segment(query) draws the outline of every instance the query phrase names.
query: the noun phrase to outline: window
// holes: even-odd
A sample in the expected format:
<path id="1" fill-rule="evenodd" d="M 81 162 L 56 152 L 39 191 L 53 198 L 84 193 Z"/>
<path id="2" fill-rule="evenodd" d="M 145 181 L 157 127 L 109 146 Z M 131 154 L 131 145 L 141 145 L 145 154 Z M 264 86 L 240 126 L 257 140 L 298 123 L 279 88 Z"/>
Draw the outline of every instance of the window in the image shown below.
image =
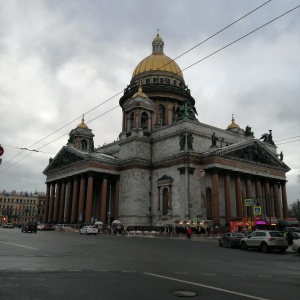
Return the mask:
<path id="1" fill-rule="evenodd" d="M 167 215 L 168 213 L 169 204 L 168 197 L 168 190 L 169 189 L 165 188 L 163 190 L 163 202 L 162 213 L 163 215 Z"/>
<path id="2" fill-rule="evenodd" d="M 159 115 L 158 124 L 162 126 L 165 125 L 165 107 L 163 105 L 159 105 Z"/>
<path id="3" fill-rule="evenodd" d="M 153 78 L 153 83 L 157 83 L 157 78 Z"/>
<path id="4" fill-rule="evenodd" d="M 175 80 L 174 79 L 173 83 L 176 87 L 177 84 L 177 81 Z"/>
<path id="5" fill-rule="evenodd" d="M 86 150 L 87 148 L 87 141 L 86 140 L 82 140 L 81 143 L 81 149 Z"/>
<path id="6" fill-rule="evenodd" d="M 134 113 L 133 111 L 130 115 L 130 129 L 134 128 Z"/>
<path id="7" fill-rule="evenodd" d="M 163 84 L 164 80 L 163 78 L 160 78 L 160 83 Z"/>
<path id="8" fill-rule="evenodd" d="M 143 112 L 141 116 L 141 125 L 142 129 L 147 130 L 148 128 L 148 114 L 145 112 Z"/>

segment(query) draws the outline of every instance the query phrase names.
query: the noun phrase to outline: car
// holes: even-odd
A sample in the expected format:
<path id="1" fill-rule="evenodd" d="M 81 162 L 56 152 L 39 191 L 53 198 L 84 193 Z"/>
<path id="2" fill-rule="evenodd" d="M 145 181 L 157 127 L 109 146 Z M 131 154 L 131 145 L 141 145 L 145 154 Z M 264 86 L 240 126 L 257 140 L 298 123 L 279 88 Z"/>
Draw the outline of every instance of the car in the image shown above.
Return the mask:
<path id="1" fill-rule="evenodd" d="M 43 230 L 47 230 L 45 231 L 50 230 L 54 230 L 53 224 L 44 224 L 43 229 Z"/>
<path id="2" fill-rule="evenodd" d="M 87 235 L 92 234 L 97 235 L 98 233 L 98 229 L 94 226 L 88 225 L 86 226 L 82 226 L 84 227 L 80 228 L 79 233 L 81 234 L 85 234 Z"/>
<path id="3" fill-rule="evenodd" d="M 43 230 L 44 226 L 44 224 L 40 223 L 38 223 L 37 228 L 37 230 Z"/>
<path id="4" fill-rule="evenodd" d="M 4 223 L 3 225 L 2 223 L 2 228 L 8 228 L 13 229 L 14 227 L 15 226 L 11 223 Z"/>
<path id="5" fill-rule="evenodd" d="M 228 248 L 236 247 L 240 247 L 240 241 L 241 239 L 246 237 L 245 234 L 236 232 L 229 232 L 224 234 L 219 238 L 218 239 L 218 243 L 220 247 L 224 245 L 227 246 L 228 246 Z"/>
<path id="6" fill-rule="evenodd" d="M 65 224 L 57 224 L 53 226 L 54 231 L 55 230 L 62 231 L 67 231 L 71 229 L 71 227 Z"/>
<path id="7" fill-rule="evenodd" d="M 300 254 L 300 239 L 296 239 L 298 240 L 294 240 L 292 246 L 292 250 Z"/>
<path id="8" fill-rule="evenodd" d="M 242 250 L 246 250 L 250 248 L 262 250 L 262 252 L 266 253 L 270 250 L 276 249 L 280 251 L 281 253 L 285 253 L 288 247 L 288 241 L 280 231 L 268 230 L 258 230 L 254 231 L 249 235 L 241 240 L 241 248 Z"/>
<path id="9" fill-rule="evenodd" d="M 26 234 L 29 230 L 32 234 L 33 232 L 37 233 L 37 222 L 36 222 L 30 221 L 32 222 L 26 222 L 23 224 L 22 224 L 21 228 L 21 232 L 26 232 Z"/>

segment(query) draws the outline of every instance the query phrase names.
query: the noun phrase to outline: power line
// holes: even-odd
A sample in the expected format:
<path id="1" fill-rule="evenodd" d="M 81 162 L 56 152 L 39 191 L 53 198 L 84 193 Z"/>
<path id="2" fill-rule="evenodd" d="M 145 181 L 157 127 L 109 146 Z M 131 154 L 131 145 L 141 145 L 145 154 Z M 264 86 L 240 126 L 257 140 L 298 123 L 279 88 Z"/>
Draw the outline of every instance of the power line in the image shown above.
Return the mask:
<path id="1" fill-rule="evenodd" d="M 0 175 L 3 171 L 4 172 L 21 161 L 26 158 L 33 153 L 33 152 L 31 152 L 11 165 L 9 166 L 5 169 L 0 171 Z M 36 149 L 40 149 L 58 140 L 68 134 L 69 133 L 64 133 L 64 134 L 55 139 L 44 145 Z M 102 116 L 119 107 L 120 106 L 117 106 L 113 108 L 96 117 L 88 122 L 87 123 L 87 124 L 98 118 Z M 41 152 L 42 151 L 34 150 L 34 152 L 39 152 Z M 49 153 L 52 154 L 57 154 L 55 153 Z M 23 149 L 22 148 L 19 148 L 19 149 Z M 27 148 L 23 148 L 24 149 L 26 149 Z M 33 150 L 28 150 L 31 151 Z M 17 148 L 16 146 L 15 148 Z M 44 153 L 46 153 L 45 151 Z M 23 154 L 23 151 L 22 152 Z"/>
<path id="2" fill-rule="evenodd" d="M 230 43 L 214 52 L 200 60 L 183 69 L 182 71 L 184 71 L 199 63 L 208 58 L 221 51 L 237 42 L 255 32 L 266 26 L 271 23 L 287 14 L 300 7 L 300 5 L 297 6 L 290 10 L 275 18 L 259 27 L 246 34 Z"/>
<path id="3" fill-rule="evenodd" d="M 236 23 L 244 18 L 257 10 L 272 1 L 270 0 L 269 0 L 243 16 L 225 27 L 198 44 L 178 56 L 174 59 L 167 63 L 157 70 L 155 70 L 149 74 L 149 75 L 153 74 L 159 70 L 163 68 L 172 62 L 186 54 L 194 49 L 220 33 Z M 45 137 L 39 140 L 33 144 L 28 147 L 29 148 L 30 148 L 61 130 L 69 125 L 78 119 L 80 117 L 77 117 L 77 118 L 71 121 Z M 122 90 L 108 99 L 91 109 L 85 113 L 85 115 L 91 112 L 102 105 L 111 100 L 120 94 L 124 92 Z M 3 165 L 4 166 L 17 157 L 23 153 L 23 151 L 22 151 Z"/>
<path id="4" fill-rule="evenodd" d="M 207 56 L 198 61 L 183 69 L 182 72 L 188 69 L 210 57 L 219 52 L 232 45 L 255 32 L 287 14 L 300 7 L 300 5 L 299 5 L 291 9 L 290 9 L 290 10 L 275 18 L 257 28 L 237 39 L 221 48 Z M 209 38 L 208 38 L 204 41 L 198 44 L 192 48 L 176 58 L 176 59 L 187 53 L 219 33 L 243 18 L 243 17 L 232 23 Z M 118 92 L 118 93 L 101 103 L 97 106 L 89 110 L 86 114 L 87 114 L 94 110 L 100 106 L 114 98 L 120 94 L 124 92 L 122 91 Z M 77 118 L 75 119 L 49 135 L 35 143 L 32 146 L 42 141 L 60 130 L 64 128 L 73 122 L 79 118 Z M 39 149 L 40 149 L 65 136 L 68 133 L 66 133 L 61 136 L 50 142 L 38 148 Z M 13 166 L 17 163 L 21 161 L 30 155 L 32 153 L 30 153 L 4 170 L 0 172 L 1 173 Z M 96 117 L 88 122 L 86 123 L 89 123 L 114 109 L 120 107 L 118 106 L 117 106 L 112 109 Z M 256 9 L 252 11 L 252 12 L 256 10 L 266 4 L 270 2 L 271 0 L 256 8 Z M 22 153 L 22 152 L 16 156 L 12 159 L 9 162 L 15 158 Z M 246 15 L 244 17 L 250 14 L 251 12 Z M 156 69 L 153 73 L 157 71 Z"/>
<path id="5" fill-rule="evenodd" d="M 278 142 L 282 141 L 296 138 L 300 137 L 300 136 L 295 136 L 297 137 L 292 137 L 280 140 L 276 141 L 277 142 Z"/>

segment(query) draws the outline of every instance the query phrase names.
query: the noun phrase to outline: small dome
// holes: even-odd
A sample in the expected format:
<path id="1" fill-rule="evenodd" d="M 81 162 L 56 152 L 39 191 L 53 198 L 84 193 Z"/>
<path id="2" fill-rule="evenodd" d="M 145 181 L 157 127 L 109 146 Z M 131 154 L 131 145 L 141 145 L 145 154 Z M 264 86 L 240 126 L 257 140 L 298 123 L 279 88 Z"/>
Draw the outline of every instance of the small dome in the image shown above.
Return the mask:
<path id="1" fill-rule="evenodd" d="M 240 129 L 239 125 L 235 123 L 235 120 L 233 114 L 232 115 L 232 123 L 226 128 L 229 129 L 234 129 L 235 128 Z"/>
<path id="2" fill-rule="evenodd" d="M 88 129 L 88 127 L 84 122 L 84 116 L 83 114 L 81 122 L 79 125 L 78 124 L 76 128 L 79 128 Z"/>

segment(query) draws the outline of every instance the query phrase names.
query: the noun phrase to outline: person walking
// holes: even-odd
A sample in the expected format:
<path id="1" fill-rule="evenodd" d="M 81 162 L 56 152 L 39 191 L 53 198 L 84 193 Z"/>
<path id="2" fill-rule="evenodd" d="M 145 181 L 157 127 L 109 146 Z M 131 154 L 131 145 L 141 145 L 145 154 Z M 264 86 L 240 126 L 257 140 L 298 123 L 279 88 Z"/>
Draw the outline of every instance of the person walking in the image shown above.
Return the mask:
<path id="1" fill-rule="evenodd" d="M 187 239 L 191 239 L 192 232 L 192 228 L 189 226 L 187 230 Z"/>

